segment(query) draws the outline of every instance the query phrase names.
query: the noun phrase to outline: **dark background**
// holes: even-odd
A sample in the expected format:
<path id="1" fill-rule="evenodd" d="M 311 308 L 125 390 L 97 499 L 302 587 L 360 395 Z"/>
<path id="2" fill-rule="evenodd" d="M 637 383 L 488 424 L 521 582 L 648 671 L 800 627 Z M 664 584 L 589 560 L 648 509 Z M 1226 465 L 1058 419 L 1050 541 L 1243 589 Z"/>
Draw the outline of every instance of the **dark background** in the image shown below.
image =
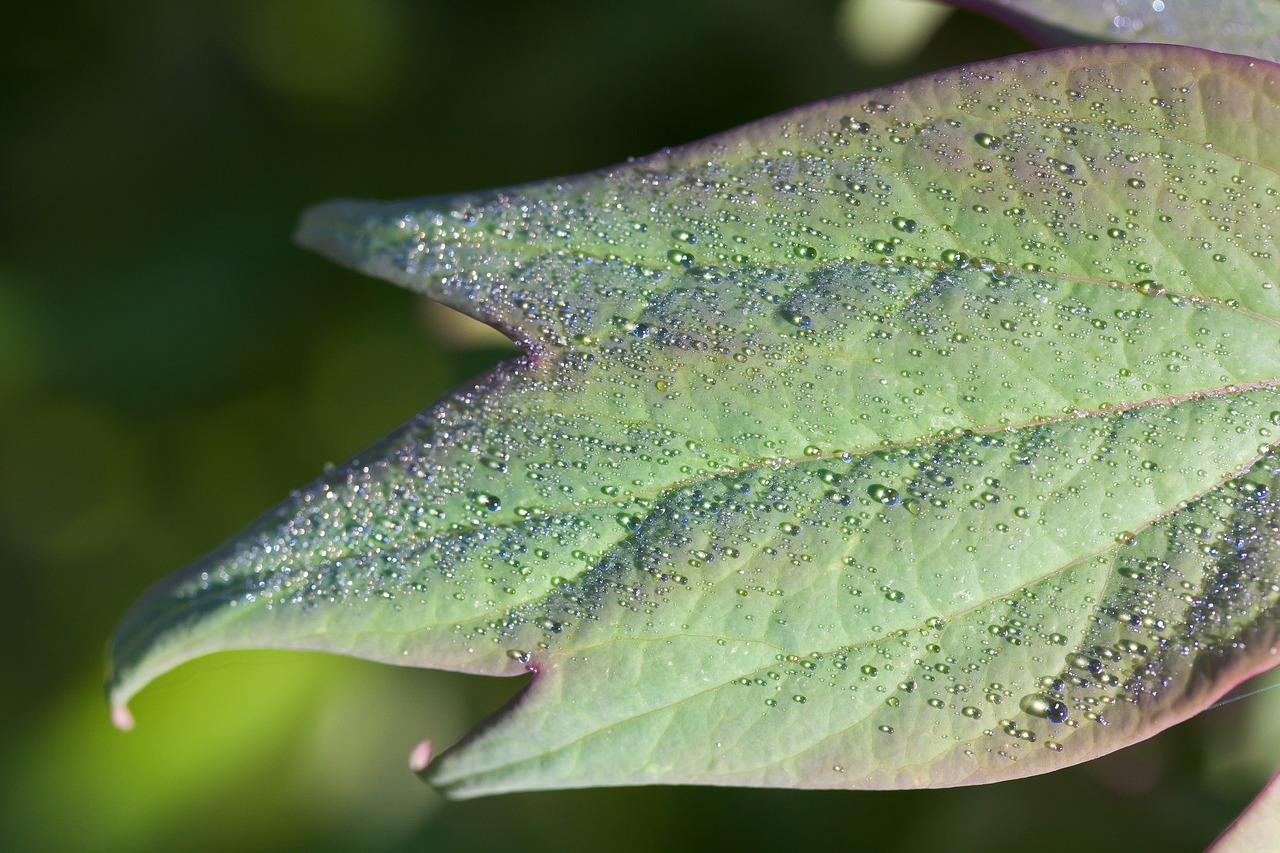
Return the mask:
<path id="1" fill-rule="evenodd" d="M 557 850 L 858 849 L 1199 850 L 1240 810 L 1280 760 L 1280 690 L 1227 706 L 1118 755 L 1046 777 L 955 791 L 827 792 L 653 788 L 514 795 L 460 803 L 444 802 L 407 771 L 408 750 L 423 736 L 445 746 L 516 690 L 517 684 L 302 654 L 213 655 L 161 679 L 133 702 L 137 731 L 113 731 L 101 693 L 102 649 L 114 623 L 147 585 L 211 548 L 297 487 L 376 440 L 447 389 L 510 353 L 504 342 L 393 286 L 363 279 L 292 247 L 289 232 L 303 207 L 333 196 L 406 197 L 500 185 L 577 172 L 694 139 L 789 107 L 943 67 L 1031 48 L 997 23 L 955 12 L 894 53 L 890 37 L 906 24 L 883 0 L 683 0 L 538 3 L 341 0 L 120 3 L 11 4 L 0 27 L 0 626 L 6 662 L 0 681 L 0 847 L 7 849 L 290 849 Z"/>

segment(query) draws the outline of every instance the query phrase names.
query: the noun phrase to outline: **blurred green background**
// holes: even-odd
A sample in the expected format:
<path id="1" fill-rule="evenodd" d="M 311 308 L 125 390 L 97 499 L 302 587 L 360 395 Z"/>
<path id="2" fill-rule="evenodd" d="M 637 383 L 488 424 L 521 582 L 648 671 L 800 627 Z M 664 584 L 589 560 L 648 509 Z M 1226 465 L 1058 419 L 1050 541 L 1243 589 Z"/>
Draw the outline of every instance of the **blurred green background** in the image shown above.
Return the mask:
<path id="1" fill-rule="evenodd" d="M 461 803 L 443 802 L 407 770 L 408 751 L 425 736 L 444 746 L 513 693 L 518 684 L 302 654 L 230 654 L 194 662 L 159 681 L 133 702 L 137 730 L 113 731 L 101 693 L 102 647 L 115 622 L 150 583 L 213 547 L 288 493 L 388 432 L 446 390 L 513 351 L 499 338 L 390 285 L 365 280 L 292 247 L 288 235 L 304 206 L 334 196 L 407 197 L 499 185 L 581 171 L 703 136 L 785 108 L 951 65 L 1030 49 L 1018 36 L 985 19 L 901 0 L 623 0 L 550 3 L 353 0 L 69 3 L 10 6 L 0 39 L 0 552 L 9 588 L 0 601 L 7 665 L 0 693 L 0 849 L 556 850 L 859 849 L 1202 849 L 1280 764 L 1280 690 L 1217 709 L 1144 745 L 1053 776 L 954 791 L 818 792 L 653 788 L 515 795 Z"/>

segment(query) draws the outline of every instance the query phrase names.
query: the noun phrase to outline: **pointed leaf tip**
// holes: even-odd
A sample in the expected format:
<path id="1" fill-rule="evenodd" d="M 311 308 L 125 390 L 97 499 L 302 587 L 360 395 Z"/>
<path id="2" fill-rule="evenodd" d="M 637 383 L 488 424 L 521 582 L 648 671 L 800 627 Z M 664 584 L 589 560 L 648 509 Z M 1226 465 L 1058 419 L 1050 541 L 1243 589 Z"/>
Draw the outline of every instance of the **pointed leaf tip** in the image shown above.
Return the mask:
<path id="1" fill-rule="evenodd" d="M 409 765 L 411 770 L 416 774 L 421 774 L 425 772 L 431 763 L 434 751 L 432 742 L 429 740 L 422 740 L 414 749 L 411 753 L 409 759 Z"/>
<path id="2" fill-rule="evenodd" d="M 390 201 L 339 199 L 317 205 L 304 212 L 293 235 L 296 243 L 346 267 L 398 284 L 501 330 L 517 330 L 519 326 L 511 306 L 493 292 L 493 277 L 528 255 L 522 248 L 506 246 L 503 238 L 476 226 L 491 198 L 475 196 L 445 197 Z M 493 271 L 487 277 L 477 277 L 474 271 L 488 267 Z"/>
<path id="3" fill-rule="evenodd" d="M 387 230 L 383 214 L 386 206 L 375 202 L 344 199 L 336 199 L 311 207 L 304 212 L 293 235 L 296 243 L 340 264 L 376 275 L 380 274 L 368 267 L 376 248 L 376 235 Z"/>
<path id="4" fill-rule="evenodd" d="M 134 718 L 126 705 L 116 705 L 111 708 L 111 723 L 119 730 L 125 732 L 131 731 L 134 727 Z"/>

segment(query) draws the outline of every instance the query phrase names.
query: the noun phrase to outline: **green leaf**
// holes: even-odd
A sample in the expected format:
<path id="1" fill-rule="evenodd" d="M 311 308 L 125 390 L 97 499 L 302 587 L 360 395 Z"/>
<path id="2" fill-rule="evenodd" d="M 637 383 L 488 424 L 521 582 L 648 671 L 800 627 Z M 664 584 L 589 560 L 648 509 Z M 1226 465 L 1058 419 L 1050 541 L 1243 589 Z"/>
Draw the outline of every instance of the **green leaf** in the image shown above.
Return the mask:
<path id="1" fill-rule="evenodd" d="M 1116 0 L 953 0 L 953 4 L 970 8 L 1002 18 L 1032 36 L 1056 43 L 1080 41 L 1130 42 L 1187 45 L 1275 60 L 1280 59 L 1280 5 L 1272 0 L 1199 0 L 1193 3 L 1164 0 L 1137 2 Z"/>
<path id="2" fill-rule="evenodd" d="M 295 495 L 219 551 L 150 591 L 114 636 L 108 690 L 122 722 L 125 701 L 159 672 L 216 649 L 262 646 L 329 650 L 383 661 L 495 675 L 535 674 L 515 702 L 425 769 L 428 780 L 456 797 L 523 789 L 666 782 L 811 787 L 896 787 L 977 783 L 1047 771 L 1112 751 L 1197 712 L 1245 677 L 1274 665 L 1280 591 L 1274 557 L 1280 475 L 1280 298 L 1274 263 L 1280 141 L 1275 65 L 1180 48 L 1100 47 L 1042 53 L 958 69 L 809 107 L 609 170 L 507 190 L 395 203 L 332 203 L 306 214 L 298 239 L 342 262 L 406 285 L 506 330 L 527 353 L 439 402 L 384 442 Z"/>

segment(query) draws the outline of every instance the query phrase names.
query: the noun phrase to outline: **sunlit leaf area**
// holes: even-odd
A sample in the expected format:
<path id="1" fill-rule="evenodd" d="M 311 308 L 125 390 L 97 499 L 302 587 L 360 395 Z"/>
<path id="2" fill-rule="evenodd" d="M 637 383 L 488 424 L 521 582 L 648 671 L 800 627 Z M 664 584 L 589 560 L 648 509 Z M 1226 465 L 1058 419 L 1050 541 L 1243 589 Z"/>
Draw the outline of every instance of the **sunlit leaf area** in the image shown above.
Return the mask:
<path id="1" fill-rule="evenodd" d="M 157 579 L 216 547 L 274 503 L 371 445 L 452 388 L 516 353 L 501 335 L 409 291 L 369 280 L 298 249 L 289 240 L 301 210 L 331 197 L 393 198 L 447 194 L 577 173 L 707 136 L 781 110 L 953 66 L 1028 51 L 1036 46 L 992 20 L 911 0 L 505 3 L 245 0 L 234 3 L 26 6 L 0 32 L 0 216 L 4 217 L 0 261 L 0 547 L 12 587 L 2 603 L 10 666 L 0 698 L 8 725 L 0 755 L 0 846 L 5 849 L 652 850 L 859 848 L 877 849 L 1202 850 L 1244 808 L 1280 764 L 1280 690 L 1243 696 L 1135 746 L 1076 767 L 990 786 L 900 791 L 796 791 L 682 786 L 521 793 L 447 801 L 409 771 L 409 755 L 424 737 L 446 747 L 516 693 L 525 679 L 484 679 L 301 652 L 228 652 L 198 659 L 164 675 L 130 701 L 134 731 L 114 730 L 102 692 L 103 646 L 122 613 Z M 1239 686 L 1233 697 L 1278 683 L 1274 672 Z"/>

